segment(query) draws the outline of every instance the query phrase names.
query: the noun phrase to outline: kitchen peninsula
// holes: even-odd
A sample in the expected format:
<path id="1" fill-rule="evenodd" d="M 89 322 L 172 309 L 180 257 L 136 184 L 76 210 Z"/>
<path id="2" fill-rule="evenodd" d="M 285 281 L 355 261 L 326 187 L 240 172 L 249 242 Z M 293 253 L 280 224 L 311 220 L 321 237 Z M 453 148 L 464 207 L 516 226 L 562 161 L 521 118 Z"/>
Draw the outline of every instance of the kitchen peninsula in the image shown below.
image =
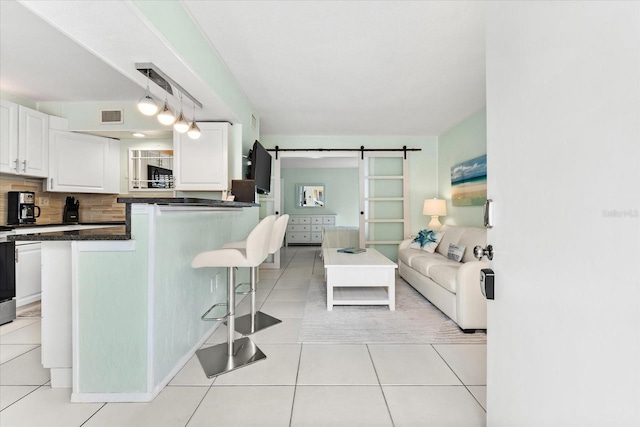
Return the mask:
<path id="1" fill-rule="evenodd" d="M 200 315 L 214 303 L 226 301 L 226 269 L 191 269 L 190 262 L 197 253 L 218 248 L 225 242 L 243 240 L 258 222 L 258 204 L 187 198 L 118 198 L 118 202 L 126 204 L 126 226 L 74 233 L 49 233 L 13 235 L 10 240 L 37 240 L 42 242 L 42 337 L 43 365 L 51 370 L 51 387 L 72 387 L 71 401 L 76 402 L 140 402 L 152 400 L 200 347 L 219 322 L 201 322 Z M 248 274 L 240 269 L 240 276 Z"/>

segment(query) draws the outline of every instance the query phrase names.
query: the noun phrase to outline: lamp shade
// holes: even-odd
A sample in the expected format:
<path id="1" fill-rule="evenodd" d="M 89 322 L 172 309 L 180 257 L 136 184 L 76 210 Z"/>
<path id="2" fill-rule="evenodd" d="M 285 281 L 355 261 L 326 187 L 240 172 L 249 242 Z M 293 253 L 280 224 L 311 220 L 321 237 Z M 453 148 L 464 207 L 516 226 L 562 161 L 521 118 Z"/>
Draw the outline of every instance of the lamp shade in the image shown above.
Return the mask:
<path id="1" fill-rule="evenodd" d="M 139 100 L 137 105 L 140 112 L 145 115 L 150 116 L 155 115 L 158 111 L 158 107 L 156 103 L 150 94 L 148 89 L 144 96 Z"/>
<path id="2" fill-rule="evenodd" d="M 176 118 L 173 112 L 169 106 L 167 101 L 165 100 L 164 104 L 157 116 L 158 121 L 162 124 L 165 125 L 171 125 L 175 122 Z"/>
<path id="3" fill-rule="evenodd" d="M 187 135 L 192 139 L 198 139 L 201 135 L 201 131 L 197 125 L 195 120 L 193 120 L 187 132 Z"/>
<path id="4" fill-rule="evenodd" d="M 181 110 L 173 126 L 176 131 L 180 133 L 186 133 L 188 130 L 190 125 L 189 123 L 184 116 L 182 110 Z"/>
<path id="5" fill-rule="evenodd" d="M 423 206 L 423 215 L 438 216 L 444 216 L 447 214 L 446 207 L 446 201 L 443 199 L 439 199 L 433 198 L 435 199 L 425 199 Z"/>

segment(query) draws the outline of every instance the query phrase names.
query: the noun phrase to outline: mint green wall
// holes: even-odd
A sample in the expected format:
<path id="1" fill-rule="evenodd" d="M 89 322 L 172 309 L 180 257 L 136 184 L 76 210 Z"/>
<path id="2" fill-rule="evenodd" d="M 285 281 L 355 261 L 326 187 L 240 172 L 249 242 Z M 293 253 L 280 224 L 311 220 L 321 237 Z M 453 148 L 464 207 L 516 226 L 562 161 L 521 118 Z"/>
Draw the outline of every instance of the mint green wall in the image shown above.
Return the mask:
<path id="1" fill-rule="evenodd" d="M 147 273 L 149 236 L 146 218 L 133 217 L 131 226 L 135 232 L 136 249 L 132 252 L 78 252 L 78 318 L 79 338 L 78 342 L 79 366 L 79 393 L 103 392 L 119 393 L 130 392 L 143 393 L 147 391 L 147 329 L 148 298 Z"/>
<path id="2" fill-rule="evenodd" d="M 155 365 L 154 384 L 158 384 L 169 374 L 176 364 L 203 336 L 213 323 L 201 321 L 200 317 L 212 304 L 226 301 L 227 290 L 227 268 L 208 268 L 192 269 L 190 264 L 194 256 L 200 252 L 217 249 L 227 242 L 243 240 L 258 222 L 258 208 L 248 208 L 237 211 L 228 211 L 193 213 L 185 215 L 161 215 L 157 217 L 156 230 L 156 238 L 154 299 L 154 343 Z M 239 268 L 237 272 L 236 284 L 248 281 L 248 268 Z M 226 306 L 212 312 L 212 316 L 220 316 L 226 312 Z M 217 284 L 215 277 L 219 274 Z"/>
<path id="3" fill-rule="evenodd" d="M 284 182 L 283 207 L 284 212 L 288 214 L 336 214 L 336 226 L 359 226 L 359 201 L 358 197 L 359 191 L 359 173 L 357 168 L 310 168 L 306 169 L 288 168 L 281 171 L 281 176 Z M 305 208 L 297 207 L 295 202 L 296 188 L 297 184 L 321 184 L 325 186 L 325 208 Z"/>
<path id="4" fill-rule="evenodd" d="M 67 118 L 69 122 L 69 130 L 76 131 L 148 131 L 152 130 L 161 131 L 171 131 L 171 128 L 160 124 L 156 118 L 152 116 L 145 116 L 139 112 L 135 102 L 115 102 L 41 102 L 37 104 L 41 111 L 51 115 Z M 103 124 L 100 122 L 101 116 L 99 111 L 104 109 L 109 110 L 123 110 L 123 124 Z"/>
<path id="5" fill-rule="evenodd" d="M 195 24 L 180 2 L 176 1 L 163 1 L 133 0 L 132 2 L 149 21 L 154 26 L 179 54 L 188 65 L 203 81 L 207 83 L 220 98 L 234 113 L 243 127 L 243 152 L 247 153 L 255 140 L 259 138 L 259 116 L 235 79 L 228 71 L 225 65 Z M 257 122 L 256 129 L 251 128 L 251 117 L 252 113 L 256 118 Z"/>
<path id="6" fill-rule="evenodd" d="M 201 321 L 200 317 L 212 304 L 226 300 L 226 268 L 190 268 L 190 262 L 197 253 L 218 248 L 225 242 L 243 240 L 258 222 L 258 208 L 246 208 L 240 210 L 210 211 L 174 213 L 169 212 L 156 216 L 155 227 L 151 228 L 148 214 L 132 214 L 132 237 L 135 242 L 135 250 L 124 252 L 80 252 L 78 256 L 78 295 L 80 339 L 78 344 L 80 376 L 79 393 L 112 392 L 147 393 L 148 374 L 147 351 L 153 350 L 153 385 L 158 385 L 214 324 Z M 238 269 L 238 281 L 247 281 L 248 269 Z M 149 294 L 149 274 L 153 275 L 152 294 Z M 153 315 L 153 326 L 148 323 L 149 309 Z M 154 268 L 148 271 L 150 259 Z M 219 273 L 217 284 L 214 277 Z M 152 347 L 147 346 L 151 339 Z"/>
<path id="7" fill-rule="evenodd" d="M 0 98 L 20 105 L 34 109 L 37 109 L 37 105 L 34 101 L 21 97 L 12 94 L 5 91 L 0 91 Z"/>
<path id="8" fill-rule="evenodd" d="M 483 226 L 483 206 L 466 206 L 454 207 L 451 203 L 451 167 L 455 164 L 478 157 L 487 153 L 486 122 L 486 109 L 482 109 L 449 130 L 439 137 L 438 150 L 438 196 L 447 200 L 447 216 L 439 220 L 444 224 L 474 226 Z M 488 162 L 492 161 L 489 157 Z"/>
<path id="9" fill-rule="evenodd" d="M 419 148 L 423 151 L 408 153 L 410 174 L 410 229 L 413 234 L 426 227 L 431 217 L 422 216 L 422 205 L 425 198 L 432 198 L 438 195 L 437 181 L 438 177 L 438 138 L 433 136 L 262 136 L 261 143 L 268 148 L 273 148 L 277 145 L 281 148 L 305 148 L 309 149 L 324 148 L 358 148 L 362 145 L 366 148 L 401 148 L 405 145 L 409 148 Z M 283 203 L 287 203 L 285 198 L 293 196 L 285 193 Z M 317 153 L 310 153 L 308 157 L 317 156 Z"/>

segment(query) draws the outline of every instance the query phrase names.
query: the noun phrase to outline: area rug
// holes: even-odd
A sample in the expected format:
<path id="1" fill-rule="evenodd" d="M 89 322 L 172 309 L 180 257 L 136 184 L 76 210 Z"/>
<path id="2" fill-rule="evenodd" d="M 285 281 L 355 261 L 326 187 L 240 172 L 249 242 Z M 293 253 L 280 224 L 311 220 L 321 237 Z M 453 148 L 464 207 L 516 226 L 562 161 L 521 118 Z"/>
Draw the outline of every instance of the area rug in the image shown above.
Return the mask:
<path id="1" fill-rule="evenodd" d="M 41 309 L 40 305 L 35 307 L 26 309 L 24 311 L 20 311 L 18 312 L 16 317 L 41 317 Z"/>
<path id="2" fill-rule="evenodd" d="M 318 280 L 312 281 L 309 292 L 299 338 L 301 342 L 310 343 L 406 343 L 425 344 L 448 343 L 473 343 L 482 344 L 486 343 L 486 332 L 478 330 L 473 334 L 464 334 L 456 324 L 402 279 L 396 277 L 396 310 L 391 312 L 387 306 L 334 306 L 332 311 L 326 310 L 326 285 Z"/>

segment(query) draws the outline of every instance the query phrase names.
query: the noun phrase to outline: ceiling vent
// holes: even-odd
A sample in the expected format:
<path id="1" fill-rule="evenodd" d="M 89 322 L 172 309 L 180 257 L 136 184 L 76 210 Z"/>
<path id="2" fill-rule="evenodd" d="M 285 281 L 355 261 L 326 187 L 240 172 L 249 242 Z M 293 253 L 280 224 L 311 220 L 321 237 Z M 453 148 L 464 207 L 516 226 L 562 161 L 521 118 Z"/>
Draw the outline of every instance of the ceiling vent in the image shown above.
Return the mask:
<path id="1" fill-rule="evenodd" d="M 101 124 L 123 124 L 123 110 L 101 110 Z"/>

